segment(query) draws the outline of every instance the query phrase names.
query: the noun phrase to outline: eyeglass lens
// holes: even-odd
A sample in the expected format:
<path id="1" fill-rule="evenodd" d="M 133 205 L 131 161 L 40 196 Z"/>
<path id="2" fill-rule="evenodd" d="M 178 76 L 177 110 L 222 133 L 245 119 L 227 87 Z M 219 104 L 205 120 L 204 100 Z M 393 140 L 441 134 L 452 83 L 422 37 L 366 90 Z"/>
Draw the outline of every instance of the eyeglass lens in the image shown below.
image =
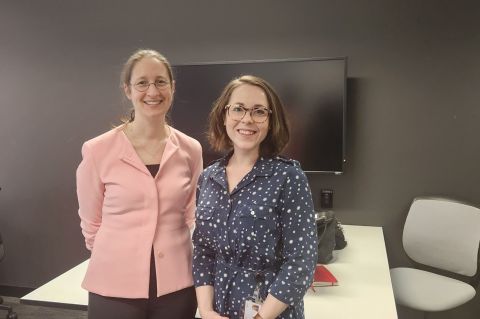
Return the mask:
<path id="1" fill-rule="evenodd" d="M 170 82 L 162 79 L 163 80 L 157 80 L 154 82 L 148 82 L 143 80 L 138 82 L 133 85 L 135 89 L 136 89 L 141 92 L 143 92 L 147 91 L 152 84 L 158 89 L 164 88 L 165 87 L 170 84 Z"/>
<path id="2" fill-rule="evenodd" d="M 269 109 L 268 109 L 264 107 L 256 107 L 248 109 L 240 105 L 228 105 L 228 113 L 231 118 L 238 121 L 243 119 L 248 111 L 249 114 L 253 121 L 257 123 L 261 123 L 266 121 L 269 115 Z"/>

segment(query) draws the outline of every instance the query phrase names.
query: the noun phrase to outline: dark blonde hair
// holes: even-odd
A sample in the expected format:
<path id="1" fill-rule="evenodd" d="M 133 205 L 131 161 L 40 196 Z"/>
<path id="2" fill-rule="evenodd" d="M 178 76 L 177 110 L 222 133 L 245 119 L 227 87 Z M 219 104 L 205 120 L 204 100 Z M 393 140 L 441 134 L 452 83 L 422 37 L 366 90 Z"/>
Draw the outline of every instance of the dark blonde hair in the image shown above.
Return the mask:
<path id="1" fill-rule="evenodd" d="M 269 121 L 269 126 L 267 135 L 260 145 L 260 156 L 271 157 L 278 155 L 285 147 L 289 141 L 290 133 L 284 107 L 278 95 L 270 84 L 263 79 L 252 75 L 244 75 L 233 80 L 227 84 L 220 96 L 214 103 L 209 116 L 208 140 L 215 151 L 225 152 L 231 150 L 233 146 L 231 141 L 227 134 L 226 129 L 224 124 L 226 113 L 225 107 L 228 103 L 232 94 L 233 90 L 244 84 L 252 85 L 261 88 L 265 93 L 267 97 L 268 105 L 272 111 Z"/>
<path id="2" fill-rule="evenodd" d="M 156 59 L 162 63 L 167 70 L 170 83 L 173 83 L 174 79 L 171 65 L 164 55 L 163 55 L 157 51 L 150 49 L 137 49 L 128 59 L 125 63 L 123 67 L 120 79 L 120 85 L 123 90 L 123 86 L 131 86 L 131 77 L 133 69 L 138 62 L 144 58 L 151 57 Z M 122 119 L 122 122 L 132 122 L 135 117 L 135 113 L 133 107 L 130 112 L 130 116 L 128 118 Z"/>

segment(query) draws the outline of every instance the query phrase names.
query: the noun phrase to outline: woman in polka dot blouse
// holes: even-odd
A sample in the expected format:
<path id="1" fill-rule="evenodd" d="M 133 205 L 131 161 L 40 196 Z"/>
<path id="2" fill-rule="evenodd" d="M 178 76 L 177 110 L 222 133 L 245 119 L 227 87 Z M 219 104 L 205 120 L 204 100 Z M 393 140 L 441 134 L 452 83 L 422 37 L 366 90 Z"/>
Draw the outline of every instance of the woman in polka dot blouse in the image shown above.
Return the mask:
<path id="1" fill-rule="evenodd" d="M 199 179 L 197 197 L 196 228 L 193 235 L 194 250 L 193 271 L 199 310 L 203 319 L 224 318 L 243 318 L 249 313 L 244 311 L 246 303 L 253 295 L 260 306 L 254 319 L 287 318 L 304 318 L 303 296 L 311 283 L 316 260 L 317 240 L 311 192 L 305 175 L 296 161 L 284 159 L 278 156 L 288 142 L 289 132 L 283 106 L 278 96 L 266 81 L 254 76 L 242 76 L 229 83 L 213 106 L 209 121 L 209 139 L 213 148 L 219 151 L 229 151 L 225 157 L 215 162 L 204 170 Z"/>

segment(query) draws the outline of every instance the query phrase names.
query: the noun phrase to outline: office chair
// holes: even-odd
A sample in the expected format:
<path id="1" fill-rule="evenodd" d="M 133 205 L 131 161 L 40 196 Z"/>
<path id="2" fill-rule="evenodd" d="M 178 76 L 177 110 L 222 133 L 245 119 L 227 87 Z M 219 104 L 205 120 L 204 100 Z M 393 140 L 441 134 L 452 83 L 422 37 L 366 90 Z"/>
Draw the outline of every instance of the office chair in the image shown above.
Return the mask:
<path id="1" fill-rule="evenodd" d="M 453 275 L 454 273 L 468 277 L 470 285 L 463 281 L 428 271 L 412 268 L 399 267 L 390 270 L 395 299 L 397 304 L 424 312 L 425 318 L 427 313 L 448 310 L 461 305 L 472 299 L 476 293 L 474 286 L 478 286 L 478 278 L 480 231 L 480 209 L 469 205 L 446 199 L 436 198 L 415 198 L 412 203 L 406 219 L 403 231 L 403 247 L 408 256 L 415 262 L 432 267 L 433 272 L 438 269 L 443 273 Z"/>
<path id="2" fill-rule="evenodd" d="M 8 311 L 6 318 L 9 319 L 16 319 L 18 318 L 17 315 L 13 310 L 11 306 L 4 305 L 3 302 L 4 302 L 2 297 L 0 295 L 0 310 L 4 310 Z M 0 261 L 2 261 L 4 259 L 5 255 L 5 249 L 1 235 L 0 233 Z"/>

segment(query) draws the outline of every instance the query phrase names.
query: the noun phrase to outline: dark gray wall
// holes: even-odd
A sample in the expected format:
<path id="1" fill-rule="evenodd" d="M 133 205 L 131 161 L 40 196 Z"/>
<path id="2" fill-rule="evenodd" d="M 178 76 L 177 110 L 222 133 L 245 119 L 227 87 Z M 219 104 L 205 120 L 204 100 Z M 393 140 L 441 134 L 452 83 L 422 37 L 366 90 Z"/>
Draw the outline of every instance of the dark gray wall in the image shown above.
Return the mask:
<path id="1" fill-rule="evenodd" d="M 391 266 L 410 265 L 401 247 L 401 230 L 408 206 L 413 198 L 420 195 L 442 195 L 480 205 L 480 171 L 477 163 L 480 156 L 480 109 L 478 105 L 480 77 L 480 11 L 476 1 L 409 0 L 405 1 L 212 1 L 132 1 L 127 5 L 115 1 L 30 1 L 18 0 L 0 2 L 0 188 L 0 228 L 7 246 L 7 257 L 0 265 L 0 286 L 37 287 L 88 257 L 79 228 L 75 190 L 74 171 L 80 160 L 80 148 L 83 141 L 108 129 L 128 107 L 118 88 L 118 76 L 124 59 L 137 47 L 151 47 L 162 51 L 174 63 L 225 60 L 349 56 L 347 162 L 343 176 L 319 175 L 309 176 L 315 198 L 323 186 L 335 190 L 335 209 L 342 223 L 383 226 Z M 477 318 L 480 311 L 479 297 L 464 307 L 428 318 Z M 399 308 L 400 318 L 421 318 L 414 312 Z"/>

